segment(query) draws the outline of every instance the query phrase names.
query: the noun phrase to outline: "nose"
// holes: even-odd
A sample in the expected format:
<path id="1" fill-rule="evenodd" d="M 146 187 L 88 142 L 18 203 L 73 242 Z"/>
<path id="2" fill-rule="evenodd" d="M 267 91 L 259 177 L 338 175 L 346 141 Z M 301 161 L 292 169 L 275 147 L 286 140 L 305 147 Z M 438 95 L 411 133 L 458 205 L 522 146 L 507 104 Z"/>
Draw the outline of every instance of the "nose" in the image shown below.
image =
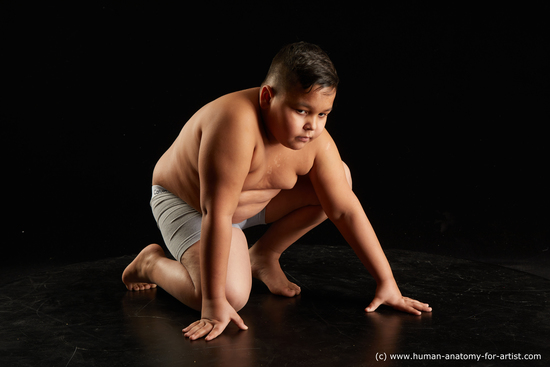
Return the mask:
<path id="1" fill-rule="evenodd" d="M 304 124 L 304 129 L 307 131 L 312 131 L 317 129 L 318 122 L 317 120 L 317 116 L 310 116 L 307 120 L 305 126 Z"/>

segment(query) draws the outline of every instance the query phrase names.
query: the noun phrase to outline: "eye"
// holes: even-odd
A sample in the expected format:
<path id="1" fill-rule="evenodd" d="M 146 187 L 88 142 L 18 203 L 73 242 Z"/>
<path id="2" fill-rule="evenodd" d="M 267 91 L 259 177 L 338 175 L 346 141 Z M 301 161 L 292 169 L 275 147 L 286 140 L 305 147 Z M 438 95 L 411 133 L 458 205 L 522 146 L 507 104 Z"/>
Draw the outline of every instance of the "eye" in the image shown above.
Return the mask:
<path id="1" fill-rule="evenodd" d="M 307 113 L 307 111 L 303 110 L 301 110 L 297 109 L 296 112 L 301 115 L 306 115 Z"/>
<path id="2" fill-rule="evenodd" d="M 326 117 L 328 115 L 325 113 L 320 113 L 318 116 L 322 118 Z"/>

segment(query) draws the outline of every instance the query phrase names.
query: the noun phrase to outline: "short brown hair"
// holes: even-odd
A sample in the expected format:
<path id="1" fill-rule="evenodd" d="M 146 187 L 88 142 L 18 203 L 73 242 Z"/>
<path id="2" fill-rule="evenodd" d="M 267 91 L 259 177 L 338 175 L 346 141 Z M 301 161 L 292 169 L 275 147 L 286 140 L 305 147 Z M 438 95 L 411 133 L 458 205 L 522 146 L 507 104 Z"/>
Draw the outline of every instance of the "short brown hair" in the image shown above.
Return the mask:
<path id="1" fill-rule="evenodd" d="M 262 85 L 269 84 L 275 89 L 288 90 L 299 83 L 303 89 L 309 92 L 315 86 L 319 86 L 319 88 L 337 88 L 339 80 L 336 70 L 332 62 L 328 56 L 319 46 L 304 42 L 299 42 L 285 46 L 277 53 L 272 62 L 267 75 Z"/>

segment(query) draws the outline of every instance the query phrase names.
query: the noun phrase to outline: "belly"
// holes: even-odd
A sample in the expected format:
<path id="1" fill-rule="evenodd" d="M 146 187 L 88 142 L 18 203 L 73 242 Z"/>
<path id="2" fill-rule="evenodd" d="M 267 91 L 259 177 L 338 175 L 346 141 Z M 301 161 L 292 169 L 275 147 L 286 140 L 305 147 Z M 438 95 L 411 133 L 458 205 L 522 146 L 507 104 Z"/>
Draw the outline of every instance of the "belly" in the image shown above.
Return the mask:
<path id="1" fill-rule="evenodd" d="M 273 198 L 282 190 L 279 189 L 269 189 L 265 190 L 257 190 L 243 191 L 240 196 L 238 205 L 233 217 L 233 223 L 239 223 L 253 216 L 263 210 L 271 200 Z"/>

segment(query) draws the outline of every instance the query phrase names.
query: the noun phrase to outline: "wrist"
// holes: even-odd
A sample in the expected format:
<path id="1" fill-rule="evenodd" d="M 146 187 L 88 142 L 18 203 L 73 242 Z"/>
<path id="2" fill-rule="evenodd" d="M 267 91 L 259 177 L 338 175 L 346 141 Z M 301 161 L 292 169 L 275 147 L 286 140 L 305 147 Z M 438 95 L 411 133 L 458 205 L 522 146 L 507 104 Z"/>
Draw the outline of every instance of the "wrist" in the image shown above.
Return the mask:
<path id="1" fill-rule="evenodd" d="M 225 296 L 212 296 L 208 297 L 204 296 L 202 298 L 202 303 L 205 304 L 205 303 L 212 304 L 225 302 L 227 301 Z"/>
<path id="2" fill-rule="evenodd" d="M 397 286 L 397 284 L 395 278 L 394 279 L 393 275 L 388 276 L 383 278 L 376 279 L 377 287 L 388 286 L 393 286 L 393 285 Z"/>

